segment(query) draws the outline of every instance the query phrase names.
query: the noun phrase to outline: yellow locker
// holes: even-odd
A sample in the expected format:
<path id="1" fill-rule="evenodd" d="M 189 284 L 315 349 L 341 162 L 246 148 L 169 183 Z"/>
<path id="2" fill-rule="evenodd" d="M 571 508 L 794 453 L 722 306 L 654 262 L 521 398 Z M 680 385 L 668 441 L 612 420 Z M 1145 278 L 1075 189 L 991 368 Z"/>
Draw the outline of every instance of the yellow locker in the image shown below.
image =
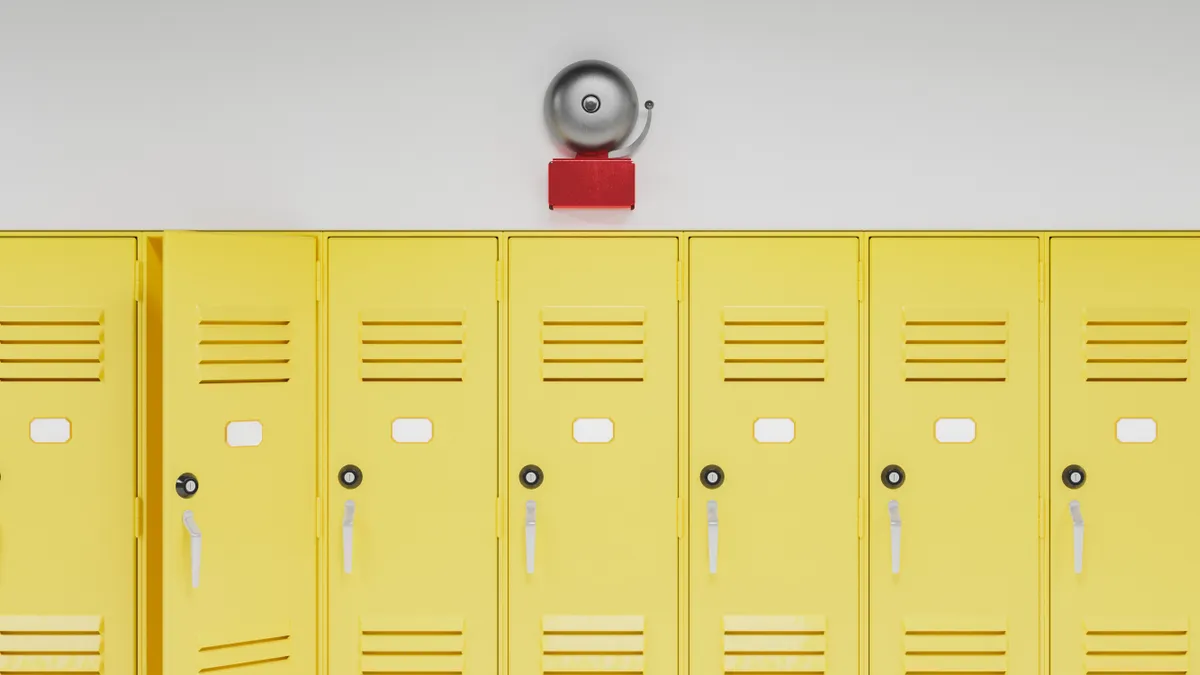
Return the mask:
<path id="1" fill-rule="evenodd" d="M 858 540 L 857 536 L 859 375 L 857 278 L 858 238 L 692 238 L 690 245 L 690 544 L 690 668 L 695 675 L 730 673 L 855 673 L 858 660 Z"/>
<path id="2" fill-rule="evenodd" d="M 677 557 L 676 516 L 678 441 L 678 305 L 676 296 L 678 241 L 675 237 L 535 237 L 510 239 L 509 306 L 510 411 L 509 418 L 509 673 L 618 672 L 675 675 L 677 662 Z"/>
<path id="3" fill-rule="evenodd" d="M 168 674 L 251 670 L 263 674 L 316 672 L 316 611 L 317 249 L 315 236 L 169 233 L 163 237 L 162 404 L 162 533 L 163 672 Z"/>
<path id="4" fill-rule="evenodd" d="M 498 386 L 497 238 L 414 237 L 393 239 L 334 239 L 330 240 L 329 365 L 330 454 L 329 459 L 329 591 L 330 673 L 446 672 L 487 675 L 497 670 L 497 538 L 496 533 Z"/>
<path id="5" fill-rule="evenodd" d="M 873 674 L 986 672 L 1037 673 L 1038 658 L 1039 241 L 1034 237 L 998 238 L 879 238 L 870 243 L 870 667 Z"/>
<path id="6" fill-rule="evenodd" d="M 0 238 L 0 436 L 0 673 L 134 673 L 136 666 L 136 545 L 133 515 L 136 492 L 136 303 L 134 286 L 137 238 Z"/>
<path id="7" fill-rule="evenodd" d="M 1200 539 L 1195 523 L 1198 503 L 1194 477 L 1200 473 L 1200 417 L 1196 414 L 1200 393 L 1190 374 L 1190 331 L 1192 312 L 1200 313 L 1200 240 L 1192 238 L 1052 238 L 1051 243 L 1051 506 L 1050 513 L 1051 671 L 1057 675 L 1092 673 L 1189 673 L 1190 621 L 1200 616 L 1200 583 L 1196 571 Z"/>

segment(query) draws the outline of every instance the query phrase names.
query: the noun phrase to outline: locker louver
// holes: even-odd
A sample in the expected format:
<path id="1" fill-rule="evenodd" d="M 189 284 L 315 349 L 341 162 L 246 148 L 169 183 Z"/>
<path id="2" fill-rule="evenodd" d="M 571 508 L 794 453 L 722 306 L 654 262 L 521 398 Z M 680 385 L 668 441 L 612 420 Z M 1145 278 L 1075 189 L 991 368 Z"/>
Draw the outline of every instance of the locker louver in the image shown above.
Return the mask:
<path id="1" fill-rule="evenodd" d="M 824 616 L 724 616 L 724 673 L 825 673 L 826 623 Z"/>
<path id="2" fill-rule="evenodd" d="M 1086 309 L 1084 320 L 1085 380 L 1092 382 L 1187 382 L 1189 369 L 1189 311 L 1184 309 Z"/>
<path id="3" fill-rule="evenodd" d="M 541 366 L 542 380 L 546 382 L 641 382 L 645 376 L 645 334 L 646 312 L 644 307 L 596 306 L 561 306 L 541 308 Z"/>
<path id="4" fill-rule="evenodd" d="M 291 324 L 286 311 L 257 308 L 201 308 L 198 326 L 198 371 L 200 384 L 287 383 L 291 376 Z"/>
<path id="5" fill-rule="evenodd" d="M 789 306 L 727 307 L 722 310 L 723 325 L 722 374 L 725 382 L 758 382 L 773 381 L 796 382 L 824 382 L 826 375 L 826 311 L 824 307 Z"/>
<path id="6" fill-rule="evenodd" d="M 565 616 L 544 616 L 543 628 L 542 672 L 546 674 L 557 673 L 592 673 L 601 672 L 624 673 L 643 673 L 645 640 L 644 629 L 644 618 L 640 616 Z"/>
<path id="7" fill-rule="evenodd" d="M 104 314 L 101 309 L 70 307 L 0 307 L 0 382 L 101 382 L 103 373 L 103 324 Z"/>
<path id="8" fill-rule="evenodd" d="M 290 635 L 282 634 L 243 641 L 202 646 L 199 650 L 199 674 L 229 671 L 239 673 L 255 673 L 258 667 L 289 660 L 291 651 Z"/>
<path id="9" fill-rule="evenodd" d="M 438 308 L 434 309 L 399 309 L 366 311 L 360 314 L 360 377 L 363 382 L 462 382 L 465 375 L 465 311 L 461 308 Z"/>
<path id="10" fill-rule="evenodd" d="M 977 618 L 948 617 L 944 618 L 909 618 L 905 620 L 904 650 L 905 672 L 912 675 L 932 673 L 962 673 L 1001 674 L 1007 672 L 1007 623 L 1002 619 L 985 617 Z"/>
<path id="11" fill-rule="evenodd" d="M 1189 672 L 1188 656 L 1188 620 L 1184 618 L 1145 619 L 1087 618 L 1085 622 L 1085 673 L 1098 675 L 1121 673 L 1174 673 L 1183 674 Z"/>
<path id="12" fill-rule="evenodd" d="M 1002 310 L 950 309 L 916 309 L 904 308 L 903 315 L 904 380 L 910 382 L 1002 382 L 1007 379 L 1008 333 L 1007 312 Z"/>
<path id="13" fill-rule="evenodd" d="M 36 674 L 65 673 L 100 675 L 103 671 L 103 618 L 96 616 L 0 616 L 0 675 L 23 673 Z"/>
<path id="14" fill-rule="evenodd" d="M 366 675 L 388 675 L 406 673 L 463 673 L 464 623 L 460 618 L 433 619 L 377 618 L 364 618 L 361 622 L 361 674 Z"/>

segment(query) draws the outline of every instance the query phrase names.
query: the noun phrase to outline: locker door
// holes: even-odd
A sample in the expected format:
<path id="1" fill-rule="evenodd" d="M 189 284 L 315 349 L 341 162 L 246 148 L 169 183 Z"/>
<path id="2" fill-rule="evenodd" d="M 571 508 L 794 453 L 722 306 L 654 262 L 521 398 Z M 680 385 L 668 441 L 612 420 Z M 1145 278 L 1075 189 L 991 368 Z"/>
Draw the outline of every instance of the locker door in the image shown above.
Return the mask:
<path id="1" fill-rule="evenodd" d="M 678 239 L 664 238 L 523 238 L 510 240 L 510 402 L 509 499 L 510 673 L 636 672 L 651 675 L 675 675 L 677 659 L 677 328 L 676 271 Z"/>
<path id="2" fill-rule="evenodd" d="M 1039 241 L 1031 238 L 878 238 L 871 241 L 870 322 L 870 621 L 872 673 L 1035 673 L 1038 669 L 1038 595 Z"/>
<path id="3" fill-rule="evenodd" d="M 696 675 L 727 673 L 807 672 L 855 673 L 858 660 L 858 540 L 857 536 L 859 371 L 857 279 L 858 239 L 697 238 L 690 243 L 690 503 L 691 671 Z"/>
<path id="4" fill-rule="evenodd" d="M 1195 519 L 1200 506 L 1195 477 L 1199 475 L 1200 387 L 1190 373 L 1191 318 L 1200 315 L 1200 240 L 1189 238 L 1056 238 L 1051 241 L 1051 444 L 1050 531 L 1052 672 L 1059 675 L 1105 672 L 1189 672 L 1190 622 L 1200 616 L 1200 579 L 1195 570 L 1200 541 Z"/>
<path id="5" fill-rule="evenodd" d="M 166 674 L 252 670 L 265 675 L 314 673 L 316 668 L 316 289 L 316 242 L 315 237 L 166 233 L 163 244 L 163 657 Z"/>
<path id="6" fill-rule="evenodd" d="M 136 544 L 132 521 L 136 471 L 136 308 L 134 283 L 137 243 L 135 238 L 0 238 L 0 673 L 134 672 L 136 665 Z"/>
<path id="7" fill-rule="evenodd" d="M 330 673 L 450 672 L 483 675 L 495 673 L 497 665 L 497 315 L 496 282 L 497 238 L 334 239 L 330 241 L 330 358 L 329 561 Z"/>

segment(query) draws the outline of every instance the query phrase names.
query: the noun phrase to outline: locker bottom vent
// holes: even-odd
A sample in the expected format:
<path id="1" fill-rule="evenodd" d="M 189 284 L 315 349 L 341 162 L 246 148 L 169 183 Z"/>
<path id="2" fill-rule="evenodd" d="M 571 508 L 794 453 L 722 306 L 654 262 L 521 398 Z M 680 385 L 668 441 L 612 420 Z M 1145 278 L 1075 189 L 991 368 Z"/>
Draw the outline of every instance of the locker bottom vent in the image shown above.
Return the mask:
<path id="1" fill-rule="evenodd" d="M 724 616 L 724 673 L 826 673 L 826 627 L 825 616 L 795 616 L 781 615 L 759 616 Z"/>
<path id="2" fill-rule="evenodd" d="M 0 674 L 19 673 L 41 674 L 60 673 L 72 673 L 78 675 L 97 675 L 103 672 L 102 633 L 102 618 L 97 616 L 22 616 L 0 615 Z"/>
<path id="3" fill-rule="evenodd" d="M 1181 674 L 1188 673 L 1188 622 L 1186 618 L 1153 620 L 1088 618 L 1085 622 L 1084 649 L 1085 672 L 1090 675 L 1100 675 L 1132 673 Z"/>
<path id="4" fill-rule="evenodd" d="M 459 618 L 431 619 L 410 619 L 403 617 L 374 617 L 361 620 L 360 649 L 361 675 L 426 674 L 447 674 L 462 673 L 464 668 L 464 622 Z"/>
<path id="5" fill-rule="evenodd" d="M 546 674 L 585 673 L 607 672 L 614 673 L 643 673 L 645 641 L 643 616 L 560 616 L 543 617 L 543 641 L 542 672 Z"/>
<path id="6" fill-rule="evenodd" d="M 1007 622 L 1002 618 L 986 618 L 956 619 L 951 617 L 943 619 L 910 618 L 905 620 L 904 649 L 905 672 L 909 675 L 921 675 L 937 673 L 970 673 L 982 675 L 1001 675 L 1007 672 Z"/>
<path id="7" fill-rule="evenodd" d="M 199 649 L 199 674 L 233 672 L 238 674 L 255 672 L 257 667 L 288 660 L 290 656 L 290 635 L 278 635 L 269 637 L 242 641 L 204 646 Z"/>

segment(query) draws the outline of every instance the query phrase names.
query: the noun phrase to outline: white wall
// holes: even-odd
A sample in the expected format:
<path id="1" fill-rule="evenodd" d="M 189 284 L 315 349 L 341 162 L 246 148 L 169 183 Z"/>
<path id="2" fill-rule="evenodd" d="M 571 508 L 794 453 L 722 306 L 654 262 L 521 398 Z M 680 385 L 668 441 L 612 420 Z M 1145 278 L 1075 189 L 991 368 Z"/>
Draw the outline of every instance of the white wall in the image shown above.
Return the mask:
<path id="1" fill-rule="evenodd" d="M 1200 2 L 1189 0 L 830 1 L 778 0 L 408 0 L 274 1 L 0 0 L 0 228 L 819 228 L 1200 228 Z M 655 126 L 638 157 L 638 209 L 632 213 L 550 212 L 546 204 L 546 163 L 554 155 L 540 116 L 543 90 L 559 67 L 586 57 L 609 59 L 627 71 L 643 97 L 657 101 Z"/>

